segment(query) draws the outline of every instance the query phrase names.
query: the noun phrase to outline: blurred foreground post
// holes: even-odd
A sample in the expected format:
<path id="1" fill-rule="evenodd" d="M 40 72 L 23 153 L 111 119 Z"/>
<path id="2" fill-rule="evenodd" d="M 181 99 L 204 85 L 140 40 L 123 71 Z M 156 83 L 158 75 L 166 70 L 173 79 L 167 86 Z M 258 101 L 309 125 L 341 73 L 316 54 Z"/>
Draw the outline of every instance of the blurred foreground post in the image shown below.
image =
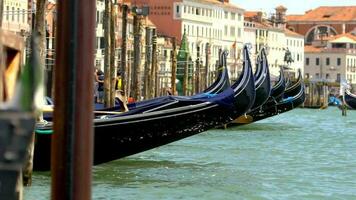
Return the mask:
<path id="1" fill-rule="evenodd" d="M 93 160 L 93 107 L 94 57 L 95 21 L 96 0 L 61 0 L 56 2 L 58 3 L 58 17 L 57 40 L 59 41 L 56 46 L 55 81 L 55 91 L 54 132 L 52 139 L 51 159 L 52 181 L 51 196 L 53 200 L 83 200 L 91 199 L 91 184 L 92 176 L 91 171 Z"/>

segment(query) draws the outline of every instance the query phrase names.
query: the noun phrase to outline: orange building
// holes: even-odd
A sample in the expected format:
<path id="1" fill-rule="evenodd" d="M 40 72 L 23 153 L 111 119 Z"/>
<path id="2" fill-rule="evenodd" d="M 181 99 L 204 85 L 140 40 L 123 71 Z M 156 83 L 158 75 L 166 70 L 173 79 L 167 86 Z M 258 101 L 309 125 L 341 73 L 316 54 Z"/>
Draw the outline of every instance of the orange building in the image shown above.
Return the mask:
<path id="1" fill-rule="evenodd" d="M 356 6 L 336 6 L 334 7 L 322 6 L 315 9 L 307 11 L 304 15 L 288 15 L 286 19 L 287 19 L 287 28 L 305 36 L 305 43 L 310 44 L 314 41 L 318 41 L 322 40 L 326 37 L 342 34 L 354 31 L 356 31 Z"/>

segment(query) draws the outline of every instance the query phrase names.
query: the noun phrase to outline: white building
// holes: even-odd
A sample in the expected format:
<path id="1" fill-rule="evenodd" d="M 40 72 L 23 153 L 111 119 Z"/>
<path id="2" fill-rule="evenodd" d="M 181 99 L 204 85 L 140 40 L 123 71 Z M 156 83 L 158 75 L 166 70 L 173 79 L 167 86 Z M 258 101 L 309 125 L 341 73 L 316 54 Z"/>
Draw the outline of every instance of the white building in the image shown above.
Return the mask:
<path id="1" fill-rule="evenodd" d="M 257 51 L 256 50 L 256 46 L 257 42 L 256 41 L 257 37 L 256 36 L 256 32 L 257 28 L 255 23 L 253 22 L 245 21 L 244 24 L 244 29 L 243 38 L 244 44 L 249 44 L 250 50 L 250 57 L 252 64 L 253 68 L 255 66 L 256 60 L 256 55 Z"/>
<path id="2" fill-rule="evenodd" d="M 290 66 L 289 66 L 294 73 L 297 74 L 298 69 L 300 69 L 302 74 L 304 74 L 304 36 L 294 32 L 287 29 L 285 29 L 285 36 L 286 46 L 291 53 L 293 61 Z"/>
<path id="3" fill-rule="evenodd" d="M 352 35 L 348 33 L 334 36 L 327 41 L 326 47 L 322 46 L 305 46 L 305 67 L 304 69 L 305 77 L 313 81 L 335 82 L 346 81 L 354 86 L 356 83 L 356 36 Z"/>
<path id="4" fill-rule="evenodd" d="M 230 68 L 230 73 L 232 77 L 237 77 L 238 65 L 243 44 L 244 19 L 243 14 L 244 10 L 231 4 L 212 3 L 209 1 L 184 0 L 181 2 L 176 2 L 175 7 L 179 6 L 181 9 L 174 15 L 174 19 L 181 21 L 181 35 L 185 31 L 187 36 L 190 53 L 194 62 L 197 58 L 197 47 L 199 47 L 201 59 L 205 64 L 206 50 L 206 45 L 210 44 L 210 61 L 213 67 L 218 58 L 219 49 L 229 50 L 228 65 Z M 213 71 L 215 68 L 211 67 L 209 71 Z"/>
<path id="5" fill-rule="evenodd" d="M 271 76 L 275 77 L 279 76 L 280 68 L 281 66 L 285 66 L 291 70 L 288 70 L 296 75 L 298 70 L 299 69 L 303 69 L 304 47 L 303 36 L 291 31 L 286 29 L 283 23 L 272 23 L 273 20 L 268 20 L 266 14 L 262 12 L 247 11 L 245 14 L 245 20 L 244 41 L 247 43 L 251 43 L 254 47 L 252 52 L 250 56 L 253 61 L 253 63 L 262 47 L 266 48 L 267 57 Z M 293 61 L 288 67 L 284 59 L 285 54 L 288 49 L 291 53 Z M 277 7 L 277 9 L 284 9 L 284 7 Z"/>
<path id="6" fill-rule="evenodd" d="M 28 12 L 28 0 L 3 0 L 3 8 L 2 25 L 2 29 L 18 33 L 23 33 L 29 32 L 28 14 L 32 14 Z"/>
<path id="7" fill-rule="evenodd" d="M 100 0 L 96 1 L 96 38 L 95 42 L 96 46 L 95 59 L 95 67 L 99 68 L 99 69 L 103 70 L 104 66 L 104 49 L 105 51 L 104 36 L 103 21 L 105 6 L 104 1 L 98 1 Z"/>

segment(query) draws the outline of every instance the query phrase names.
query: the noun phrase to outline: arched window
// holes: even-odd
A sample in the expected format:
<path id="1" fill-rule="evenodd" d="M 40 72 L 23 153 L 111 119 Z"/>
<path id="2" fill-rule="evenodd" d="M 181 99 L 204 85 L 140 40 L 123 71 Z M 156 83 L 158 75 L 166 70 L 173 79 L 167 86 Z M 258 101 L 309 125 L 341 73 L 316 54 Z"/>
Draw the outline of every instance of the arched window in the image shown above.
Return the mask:
<path id="1" fill-rule="evenodd" d="M 337 33 L 336 31 L 333 27 L 325 25 L 318 25 L 320 26 L 315 26 L 309 30 L 306 36 L 306 40 L 305 43 L 309 44 L 316 40 L 323 40 L 323 38 L 332 36 L 337 35 Z"/>

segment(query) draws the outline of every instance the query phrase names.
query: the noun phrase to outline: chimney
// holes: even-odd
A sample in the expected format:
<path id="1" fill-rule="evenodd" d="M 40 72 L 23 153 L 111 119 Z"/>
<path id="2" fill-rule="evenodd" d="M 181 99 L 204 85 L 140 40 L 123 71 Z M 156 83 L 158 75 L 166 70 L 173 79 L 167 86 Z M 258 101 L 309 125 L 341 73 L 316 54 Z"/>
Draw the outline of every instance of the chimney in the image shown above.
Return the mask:
<path id="1" fill-rule="evenodd" d="M 281 5 L 275 8 L 276 11 L 275 22 L 277 26 L 282 25 L 286 24 L 285 23 L 285 19 L 287 8 L 285 8 L 285 7 Z"/>
<path id="2" fill-rule="evenodd" d="M 261 23 L 262 21 L 262 12 L 260 11 L 258 11 L 256 16 L 257 18 L 257 22 Z"/>

